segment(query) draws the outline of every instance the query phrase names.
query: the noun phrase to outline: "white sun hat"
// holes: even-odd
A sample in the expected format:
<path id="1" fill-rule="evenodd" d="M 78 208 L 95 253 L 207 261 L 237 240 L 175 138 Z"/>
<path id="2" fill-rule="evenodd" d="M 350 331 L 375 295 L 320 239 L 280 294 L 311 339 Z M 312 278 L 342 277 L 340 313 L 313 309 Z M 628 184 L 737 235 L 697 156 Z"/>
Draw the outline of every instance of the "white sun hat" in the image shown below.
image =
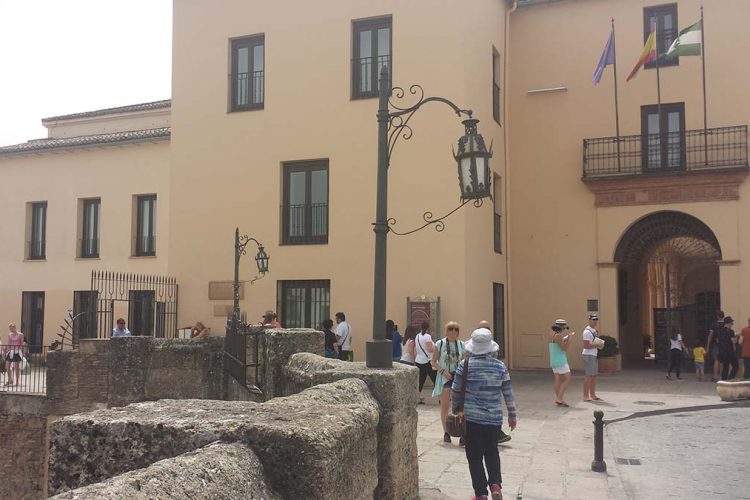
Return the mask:
<path id="1" fill-rule="evenodd" d="M 486 328 L 480 328 L 473 331 L 471 335 L 471 339 L 465 344 L 465 350 L 474 355 L 481 355 L 495 352 L 499 350 L 498 344 L 493 340 L 491 331 Z"/>

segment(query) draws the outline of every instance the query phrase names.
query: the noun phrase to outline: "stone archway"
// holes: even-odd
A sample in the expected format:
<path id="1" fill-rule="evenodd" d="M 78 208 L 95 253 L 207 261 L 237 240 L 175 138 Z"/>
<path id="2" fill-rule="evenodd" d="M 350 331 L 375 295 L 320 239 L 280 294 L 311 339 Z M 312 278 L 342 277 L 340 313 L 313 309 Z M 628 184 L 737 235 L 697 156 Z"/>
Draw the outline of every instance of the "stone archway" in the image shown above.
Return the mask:
<path id="1" fill-rule="evenodd" d="M 668 332 L 672 330 L 679 330 L 689 345 L 693 345 L 703 337 L 720 303 L 718 262 L 722 257 L 720 245 L 713 231 L 696 217 L 678 211 L 660 211 L 648 215 L 634 222 L 623 234 L 615 249 L 614 260 L 618 266 L 618 324 L 623 362 L 631 365 L 645 360 L 644 337 L 650 340 L 657 360 L 665 358 Z"/>

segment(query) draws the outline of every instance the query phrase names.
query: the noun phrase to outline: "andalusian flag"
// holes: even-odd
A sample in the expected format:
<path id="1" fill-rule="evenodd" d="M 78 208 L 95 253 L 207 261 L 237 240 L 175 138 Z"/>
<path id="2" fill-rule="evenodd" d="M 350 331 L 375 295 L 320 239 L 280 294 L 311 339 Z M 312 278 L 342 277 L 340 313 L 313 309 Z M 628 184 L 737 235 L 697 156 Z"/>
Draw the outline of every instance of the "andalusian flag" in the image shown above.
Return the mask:
<path id="1" fill-rule="evenodd" d="M 642 52 L 635 66 L 626 79 L 626 81 L 630 81 L 638 72 L 642 66 L 656 59 L 656 27 L 654 23 L 651 32 L 647 39 Z"/>
<path id="2" fill-rule="evenodd" d="M 696 56 L 701 55 L 702 37 L 702 22 L 699 21 L 680 32 L 666 53 L 666 57 L 691 56 Z"/>

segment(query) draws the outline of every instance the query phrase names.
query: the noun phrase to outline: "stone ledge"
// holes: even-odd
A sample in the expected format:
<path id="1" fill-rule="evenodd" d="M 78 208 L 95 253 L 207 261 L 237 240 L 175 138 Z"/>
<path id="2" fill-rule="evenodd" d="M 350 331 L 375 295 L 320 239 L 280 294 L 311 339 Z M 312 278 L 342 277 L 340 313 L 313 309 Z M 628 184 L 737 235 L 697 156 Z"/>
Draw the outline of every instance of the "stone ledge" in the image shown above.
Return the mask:
<path id="1" fill-rule="evenodd" d="M 65 417 L 53 424 L 50 437 L 49 492 L 53 494 L 91 484 L 134 470 L 144 468 L 156 462 L 198 449 L 214 441 L 245 443 L 256 453 L 265 468 L 269 484 L 284 498 L 338 499 L 344 490 L 355 499 L 372 498 L 377 482 L 377 427 L 379 419 L 379 406 L 362 381 L 350 379 L 308 389 L 299 394 L 262 403 L 197 400 L 160 400 Z"/>
<path id="2" fill-rule="evenodd" d="M 182 499 L 207 498 L 221 500 L 257 498 L 267 500 L 274 500 L 282 498 L 266 485 L 262 466 L 260 460 L 247 446 L 237 443 L 230 444 L 214 443 L 200 449 L 157 462 L 146 468 L 129 472 L 108 480 L 57 495 L 53 498 L 57 500 L 119 500 L 123 499 L 144 500 L 159 498 Z"/>

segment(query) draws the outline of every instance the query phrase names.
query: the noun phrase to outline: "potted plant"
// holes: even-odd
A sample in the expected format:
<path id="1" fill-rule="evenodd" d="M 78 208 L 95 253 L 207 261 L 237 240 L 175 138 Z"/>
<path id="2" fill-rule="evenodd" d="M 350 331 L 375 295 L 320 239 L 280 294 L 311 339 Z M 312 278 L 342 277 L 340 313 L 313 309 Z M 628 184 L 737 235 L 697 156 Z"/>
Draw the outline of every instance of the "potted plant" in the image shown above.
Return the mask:
<path id="1" fill-rule="evenodd" d="M 643 356 L 644 358 L 648 358 L 650 356 L 652 347 L 653 347 L 652 338 L 650 335 L 644 334 L 642 337 L 643 352 Z"/>
<path id="2" fill-rule="evenodd" d="M 604 341 L 604 345 L 598 352 L 598 371 L 601 373 L 613 373 L 621 369 L 621 364 L 620 351 L 617 340 L 610 336 L 603 335 L 603 336 L 598 337 Z"/>

